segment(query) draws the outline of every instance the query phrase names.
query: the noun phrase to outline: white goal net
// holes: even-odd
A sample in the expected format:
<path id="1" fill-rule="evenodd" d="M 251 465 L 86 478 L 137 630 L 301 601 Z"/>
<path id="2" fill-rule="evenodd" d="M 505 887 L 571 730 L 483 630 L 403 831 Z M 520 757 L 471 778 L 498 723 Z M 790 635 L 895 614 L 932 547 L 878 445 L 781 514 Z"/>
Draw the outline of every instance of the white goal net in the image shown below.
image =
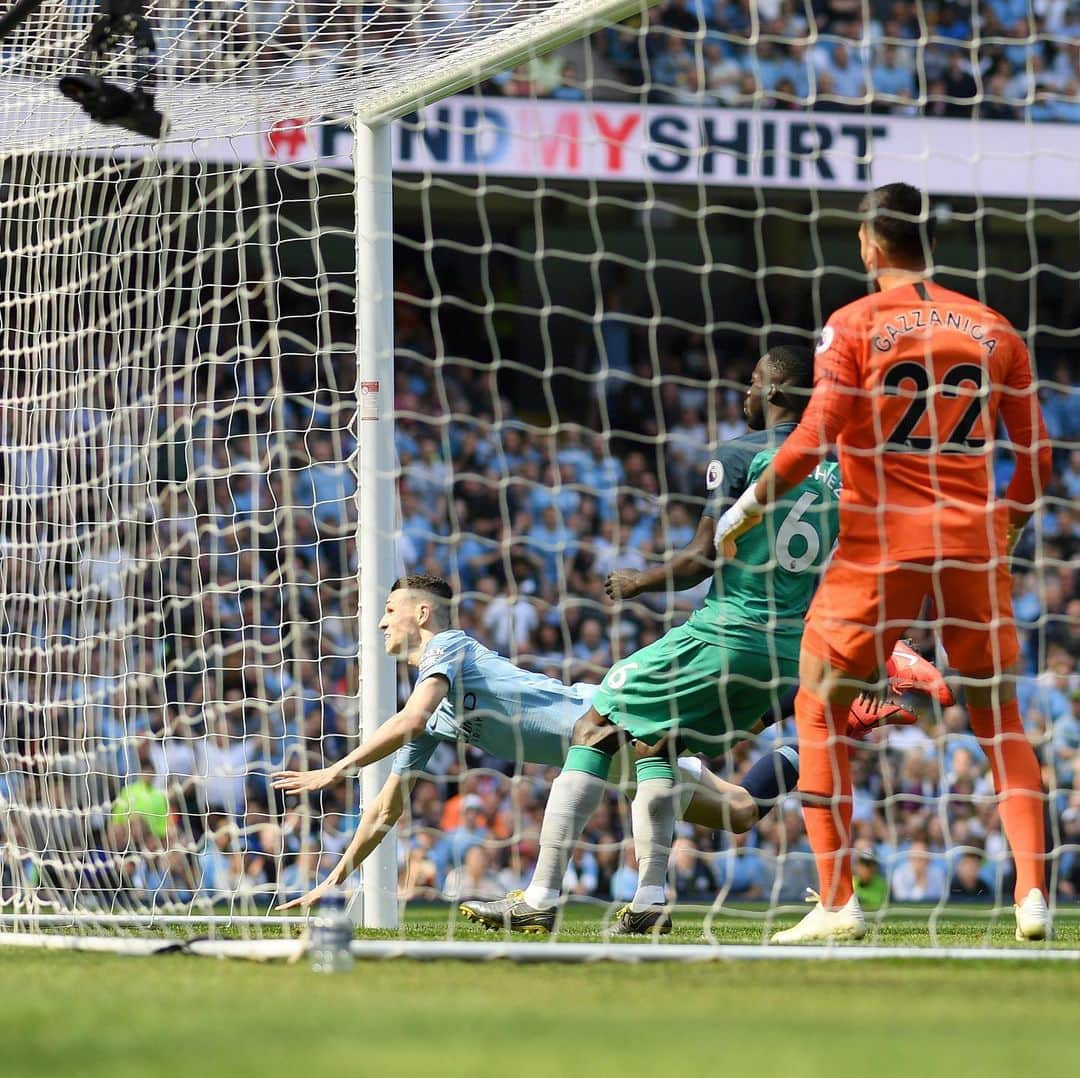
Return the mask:
<path id="1" fill-rule="evenodd" d="M 1049 889 L 1064 942 L 1078 939 L 1070 912 L 1080 881 L 1080 597 L 1074 572 L 1080 537 L 1080 289 L 1075 188 L 1080 169 L 1080 21 L 1068 4 L 838 2 L 598 4 L 565 0 L 448 0 L 364 5 L 333 0 L 252 0 L 238 4 L 154 0 L 143 12 L 157 46 L 150 63 L 124 38 L 93 70 L 123 87 L 145 76 L 169 128 L 161 141 L 96 122 L 56 90 L 59 76 L 90 69 L 82 48 L 97 8 L 45 2 L 0 41 L 0 346 L 0 914 L 5 928 L 208 923 L 275 935 L 296 925 L 273 907 L 314 887 L 336 866 L 365 810 L 355 774 L 298 799 L 271 788 L 273 771 L 323 768 L 356 748 L 362 726 L 391 716 L 361 714 L 362 678 L 386 659 L 359 654 L 383 611 L 362 588 L 361 474 L 392 495 L 396 516 L 376 538 L 398 572 L 437 575 L 453 587 L 452 624 L 520 667 L 570 683 L 599 683 L 611 665 L 687 620 L 704 588 L 613 604 L 603 594 L 611 570 L 656 566 L 694 537 L 716 444 L 745 433 L 742 399 L 758 356 L 778 344 L 811 346 L 833 310 L 867 292 L 856 240 L 858 198 L 876 184 L 904 179 L 933 196 L 936 279 L 1002 311 L 1032 350 L 1055 466 L 1013 566 L 1013 600 L 1022 639 L 1020 711 L 1043 772 Z M 853 748 L 854 853 L 874 940 L 986 946 L 1011 936 L 1013 866 L 984 749 L 974 742 L 962 693 L 954 707 L 927 707 L 916 725 L 879 730 Z M 456 913 L 461 899 L 495 897 L 529 884 L 554 767 L 444 741 L 418 774 L 395 832 L 399 938 L 484 939 Z M 746 836 L 677 824 L 667 883 L 681 943 L 762 943 L 817 881 L 797 793 L 789 791 Z M 360 472 L 366 419 L 364 249 L 354 155 L 356 124 L 390 122 L 394 219 L 378 251 L 393 256 L 393 369 L 383 366 L 381 407 L 393 412 L 393 473 Z M 638 883 L 626 789 L 612 786 L 569 863 L 562 939 L 597 941 Z M 757 736 L 721 738 L 711 766 L 736 783 L 763 754 L 796 740 L 789 717 Z M 932 615 L 909 632 L 922 655 L 948 667 Z M 992 459 L 1000 491 L 1014 466 L 1003 434 Z"/>

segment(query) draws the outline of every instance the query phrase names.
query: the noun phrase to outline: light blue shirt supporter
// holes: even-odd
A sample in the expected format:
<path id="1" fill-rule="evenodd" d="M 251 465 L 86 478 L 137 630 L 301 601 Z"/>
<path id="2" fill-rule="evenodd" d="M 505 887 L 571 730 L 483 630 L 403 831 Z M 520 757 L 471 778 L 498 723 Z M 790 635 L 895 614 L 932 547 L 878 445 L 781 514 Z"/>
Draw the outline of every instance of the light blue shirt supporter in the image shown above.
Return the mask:
<path id="1" fill-rule="evenodd" d="M 588 710 L 595 685 L 566 685 L 559 680 L 521 669 L 458 629 L 449 629 L 434 635 L 420 656 L 417 684 L 433 676 L 443 676 L 450 684 L 449 694 L 432 714 L 420 736 L 396 752 L 393 768 L 398 775 L 422 770 L 439 743 L 462 741 L 501 759 L 560 767 L 568 750 L 574 723 Z"/>

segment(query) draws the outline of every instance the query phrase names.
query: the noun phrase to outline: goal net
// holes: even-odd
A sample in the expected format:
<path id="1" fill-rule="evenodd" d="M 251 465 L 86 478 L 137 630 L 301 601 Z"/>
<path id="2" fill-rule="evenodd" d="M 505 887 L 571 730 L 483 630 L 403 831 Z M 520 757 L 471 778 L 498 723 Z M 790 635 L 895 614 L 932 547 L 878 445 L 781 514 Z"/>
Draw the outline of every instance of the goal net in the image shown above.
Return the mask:
<path id="1" fill-rule="evenodd" d="M 90 63 L 80 52 L 96 10 L 46 2 L 2 41 L 0 208 L 4 253 L 0 299 L 0 750 L 0 912 L 4 929 L 229 929 L 279 936 L 300 924 L 273 907 L 310 890 L 335 867 L 378 787 L 349 775 L 317 793 L 285 797 L 270 784 L 274 771 L 318 769 L 343 757 L 411 691 L 406 671 L 377 716 L 362 688 L 379 677 L 381 604 L 365 541 L 402 573 L 431 573 L 453 585 L 452 624 L 521 668 L 571 683 L 599 684 L 611 665 L 685 622 L 704 587 L 611 604 L 602 586 L 610 571 L 660 565 L 694 536 L 717 443 L 745 433 L 742 399 L 757 357 L 778 344 L 812 345 L 831 312 L 867 291 L 857 252 L 858 198 L 875 184 L 904 179 L 933 195 L 936 281 L 987 301 L 1015 325 L 1034 355 L 1056 467 L 1013 565 L 1013 599 L 1022 637 L 1021 714 L 1043 770 L 1050 888 L 1063 941 L 1077 940 L 1067 908 L 1080 887 L 1080 804 L 1073 790 L 1080 743 L 1076 496 L 1080 490 L 1080 271 L 1075 252 L 1080 27 L 1067 5 L 1044 4 L 1012 19 L 1009 5 L 720 3 L 596 4 L 533 0 L 364 5 L 325 0 L 228 4 L 150 3 L 155 102 L 169 123 L 162 141 L 94 122 L 56 91 L 56 78 Z M 874 942 L 991 947 L 1011 937 L 1013 871 L 986 752 L 973 740 L 961 685 L 956 706 L 925 706 L 916 725 L 878 730 L 853 748 L 855 822 L 851 840 Z M 456 912 L 462 899 L 496 897 L 529 883 L 554 767 L 495 755 L 467 739 L 442 742 L 425 762 L 394 832 L 399 939 L 488 939 Z M 678 823 L 667 878 L 680 943 L 761 944 L 818 884 L 797 794 L 790 791 L 743 837 Z M 599 943 L 638 883 L 626 782 L 612 785 L 574 852 L 565 881 L 560 939 Z M 381 247 L 366 246 L 354 131 L 391 120 L 393 220 Z M 393 323 L 380 395 L 369 387 L 364 259 L 391 254 Z M 719 736 L 710 766 L 731 782 L 795 733 L 778 700 L 764 734 Z M 365 424 L 380 411 L 393 466 L 364 468 Z M 127 87 L 143 62 L 122 40 L 98 70 Z M 933 613 L 909 630 L 919 652 L 948 668 Z M 991 459 L 1000 490 L 1014 465 L 1003 433 Z M 392 517 L 364 517 L 369 482 L 388 496 Z"/>

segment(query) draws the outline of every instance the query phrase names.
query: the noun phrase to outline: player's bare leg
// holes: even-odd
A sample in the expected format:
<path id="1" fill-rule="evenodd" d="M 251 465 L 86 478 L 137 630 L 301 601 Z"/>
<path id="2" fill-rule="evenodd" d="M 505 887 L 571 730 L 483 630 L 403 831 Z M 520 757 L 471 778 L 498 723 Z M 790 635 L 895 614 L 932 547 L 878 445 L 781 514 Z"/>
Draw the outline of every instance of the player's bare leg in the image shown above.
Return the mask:
<path id="1" fill-rule="evenodd" d="M 1016 864 L 1015 908 L 1017 940 L 1044 940 L 1052 935 L 1052 924 L 1046 900 L 1045 879 L 1045 837 L 1042 784 L 1039 763 L 1023 729 L 1016 698 L 1015 680 L 1020 668 L 1015 665 L 1005 670 L 1002 677 L 976 674 L 966 689 L 969 721 L 990 762 L 1002 825 Z"/>
<path id="2" fill-rule="evenodd" d="M 694 825 L 741 834 L 755 826 L 761 815 L 756 801 L 743 786 L 722 779 L 705 767 L 701 766 L 693 786 L 687 792 L 688 802 L 680 814 L 682 819 Z M 689 761 L 682 761 L 681 767 Z"/>

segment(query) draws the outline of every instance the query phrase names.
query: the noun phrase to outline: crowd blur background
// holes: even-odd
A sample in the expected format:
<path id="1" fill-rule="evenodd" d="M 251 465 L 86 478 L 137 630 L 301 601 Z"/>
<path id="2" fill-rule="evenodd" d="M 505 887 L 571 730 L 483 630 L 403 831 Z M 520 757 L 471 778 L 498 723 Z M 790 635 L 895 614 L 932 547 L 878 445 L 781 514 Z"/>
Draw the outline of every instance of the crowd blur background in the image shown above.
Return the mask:
<path id="1" fill-rule="evenodd" d="M 6 886 L 56 887 L 110 908 L 146 901 L 212 904 L 226 895 L 264 902 L 308 888 L 336 862 L 358 820 L 357 783 L 349 780 L 300 803 L 273 793 L 267 777 L 276 767 L 320 767 L 350 750 L 358 723 L 354 476 L 345 463 L 355 451 L 346 408 L 295 380 L 286 398 L 287 458 L 267 469 L 275 454 L 265 363 L 202 365 L 211 407 L 190 408 L 181 382 L 167 386 L 159 403 L 153 515 L 129 525 L 133 535 L 100 535 L 84 520 L 87 556 L 53 582 L 61 590 L 81 587 L 79 602 L 51 604 L 61 624 L 47 625 L 45 602 L 7 602 L 5 631 L 28 648 L 48 647 L 49 662 L 10 667 L 2 703 L 8 768 L 0 782 L 6 833 L 25 854 L 5 864 Z M 602 580 L 614 567 L 644 568 L 689 541 L 697 524 L 712 445 L 743 433 L 742 395 L 756 356 L 754 336 L 721 360 L 722 383 L 702 378 L 696 337 L 665 329 L 666 369 L 646 389 L 630 376 L 596 382 L 585 421 L 553 429 L 524 401 L 504 395 L 491 368 L 441 360 L 421 305 L 401 304 L 395 392 L 401 568 L 443 576 L 455 587 L 455 624 L 523 667 L 566 681 L 599 682 L 612 660 L 654 640 L 698 604 L 702 589 L 613 607 L 603 596 Z M 971 735 L 961 702 L 913 727 L 882 730 L 854 753 L 856 846 L 863 872 L 882 876 L 894 901 L 1006 896 L 1010 869 L 985 755 Z M 1080 592 L 1075 567 L 1080 545 L 1080 388 L 1064 363 L 1045 369 L 1044 406 L 1056 448 L 1054 485 L 1019 551 L 1013 596 L 1025 646 L 1021 699 L 1026 728 L 1043 764 L 1059 896 L 1071 901 L 1080 885 Z M 415 899 L 491 895 L 518 886 L 531 872 L 551 770 L 491 758 L 464 746 L 443 746 L 418 780 L 399 832 L 401 894 Z M 797 802 L 789 797 L 750 834 L 736 838 L 680 824 L 672 867 L 673 894 L 683 899 L 797 900 L 814 873 Z M 570 870 L 570 893 L 615 901 L 631 896 L 636 876 L 625 795 L 615 789 L 592 820 Z M 36 483 L 43 499 L 63 460 L 8 444 L 4 456 L 17 481 Z M 791 724 L 779 724 L 758 739 L 734 742 L 717 767 L 734 779 L 777 740 L 794 740 Z M 628 372 L 651 350 L 647 332 L 615 322 L 601 340 L 606 364 L 625 349 Z M 36 579 L 8 535 L 7 583 Z M 930 633 L 913 632 L 919 650 L 943 664 Z M 348 397 L 351 356 L 336 371 Z M 998 470 L 1002 489 L 1012 464 L 1002 450 Z M 111 449 L 124 467 L 120 431 Z"/>
<path id="2" fill-rule="evenodd" d="M 1080 10 L 1068 0 L 749 0 L 667 0 L 623 25 L 599 32 L 587 42 L 526 63 L 491 80 L 485 90 L 510 96 L 564 99 L 638 99 L 687 105 L 886 112 L 908 115 L 963 116 L 1055 122 L 1080 122 Z M 144 6 L 157 40 L 159 77 L 200 83 L 252 78 L 309 84 L 344 78 L 379 80 L 378 69 L 428 55 L 434 60 L 478 33 L 492 35 L 522 13 L 523 0 L 414 0 L 382 3 L 335 0 L 156 0 Z M 23 61 L 33 69 L 47 60 L 50 39 L 60 56 L 75 49 L 97 11 L 92 4 L 72 0 L 48 9 L 26 34 L 17 33 L 0 46 L 0 54 L 17 70 Z M 536 12 L 550 5 L 534 0 Z"/>
<path id="3" fill-rule="evenodd" d="M 265 904 L 310 888 L 336 862 L 359 820 L 358 784 L 350 778 L 314 797 L 283 800 L 267 778 L 278 767 L 322 767 L 356 745 L 359 629 L 356 583 L 356 364 L 349 303 L 336 312 L 328 289 L 309 316 L 282 305 L 278 327 L 286 352 L 275 359 L 246 295 L 206 307 L 214 315 L 175 330 L 153 362 L 126 364 L 119 336 L 90 336 L 79 385 L 4 361 L 0 407 L 0 737 L 0 896 L 6 908 L 77 904 L 100 909 Z M 709 334 L 658 316 L 629 268 L 605 281 L 595 320 L 582 319 L 555 376 L 518 362 L 538 321 L 513 317 L 529 305 L 512 273 L 498 278 L 495 314 L 463 321 L 476 282 L 459 278 L 440 290 L 421 246 L 402 243 L 397 253 L 395 405 L 400 569 L 446 577 L 455 589 L 454 623 L 520 665 L 566 681 L 599 682 L 612 661 L 654 640 L 699 603 L 701 589 L 612 607 L 601 587 L 611 569 L 652 565 L 693 536 L 714 444 L 743 433 L 742 400 L 763 336 L 750 324 Z M 592 94 L 791 108 L 809 94 L 815 105 L 1061 120 L 1074 100 L 1080 13 L 1069 2 L 956 4 L 758 3 L 756 24 L 747 6 L 669 0 L 636 29 L 603 31 L 589 44 L 493 79 L 490 92 L 573 98 L 586 66 Z M 985 754 L 971 736 L 961 696 L 956 707 L 874 735 L 854 753 L 856 862 L 869 901 L 1008 900 L 1010 870 Z M 1014 603 L 1025 647 L 1020 698 L 1027 731 L 1043 764 L 1055 889 L 1063 902 L 1080 896 L 1080 400 L 1077 359 L 1064 336 L 1035 354 L 1055 460 L 1053 482 L 1014 563 Z M 512 889 L 529 879 L 551 772 L 448 745 L 434 755 L 399 826 L 400 894 L 413 899 L 484 897 Z M 737 839 L 680 824 L 670 874 L 675 898 L 798 901 L 814 872 L 796 798 L 786 798 L 754 831 Z M 616 902 L 633 894 L 636 876 L 625 792 L 614 790 L 591 822 L 568 873 L 573 895 Z M 758 739 L 735 742 L 715 767 L 737 779 L 760 754 L 795 732 L 783 722 Z M 942 665 L 932 633 L 914 628 L 915 646 Z M 1013 464 L 1004 448 L 994 460 L 999 490 Z"/>

